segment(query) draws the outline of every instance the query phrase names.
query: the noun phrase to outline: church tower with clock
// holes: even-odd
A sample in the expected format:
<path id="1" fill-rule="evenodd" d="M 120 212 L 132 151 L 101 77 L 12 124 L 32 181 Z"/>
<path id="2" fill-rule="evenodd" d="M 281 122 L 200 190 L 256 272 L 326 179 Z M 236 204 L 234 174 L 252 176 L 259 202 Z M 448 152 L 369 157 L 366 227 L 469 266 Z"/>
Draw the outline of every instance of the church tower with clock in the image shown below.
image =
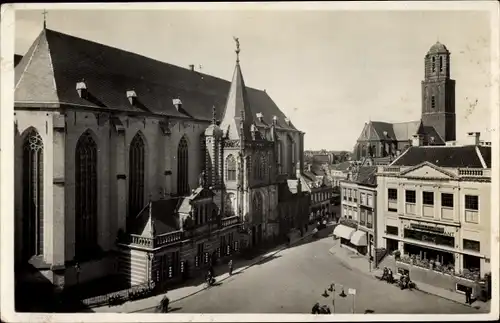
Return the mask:
<path id="1" fill-rule="evenodd" d="M 445 45 L 438 42 L 430 48 L 425 57 L 425 78 L 422 82 L 422 122 L 424 127 L 433 127 L 444 142 L 456 140 L 456 125 L 455 102 L 455 80 L 450 79 L 450 71 L 451 67 L 450 58 L 450 53 Z"/>

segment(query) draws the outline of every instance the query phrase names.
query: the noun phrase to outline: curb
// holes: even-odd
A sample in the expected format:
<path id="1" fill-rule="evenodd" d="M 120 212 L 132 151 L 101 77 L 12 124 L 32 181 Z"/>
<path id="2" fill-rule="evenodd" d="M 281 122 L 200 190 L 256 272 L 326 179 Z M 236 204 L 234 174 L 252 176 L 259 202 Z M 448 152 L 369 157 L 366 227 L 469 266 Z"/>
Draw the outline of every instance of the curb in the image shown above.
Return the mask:
<path id="1" fill-rule="evenodd" d="M 284 250 L 288 248 L 287 243 L 282 245 L 278 246 L 276 251 L 275 251 L 270 254 L 266 254 L 257 258 L 256 260 L 248 265 L 243 267 L 238 270 L 235 270 L 234 273 L 242 272 L 247 269 L 253 266 L 258 264 L 266 259 L 270 258 L 274 256 Z M 169 304 L 171 304 L 182 300 L 195 295 L 209 288 L 204 285 L 206 284 L 202 284 L 202 288 L 187 295 L 181 297 L 177 299 L 169 301 Z M 313 235 L 309 233 L 298 239 L 290 244 L 290 246 L 293 246 L 299 242 Z M 132 311 L 125 313 L 135 313 L 149 309 L 154 309 L 157 305 L 153 306 L 145 307 L 144 308 Z M 228 275 L 224 278 L 221 279 L 217 282 L 222 282 L 233 276 Z M 167 292 L 162 294 L 169 293 Z"/>
<path id="2" fill-rule="evenodd" d="M 412 289 L 425 294 L 431 295 L 442 298 L 467 307 L 475 308 L 480 311 L 481 307 L 477 308 L 473 306 L 465 304 L 459 301 L 440 295 L 436 293 L 429 292 L 418 288 L 418 282 L 416 282 L 416 287 Z M 343 259 L 335 255 L 335 253 L 331 251 L 335 246 L 331 248 L 330 247 L 329 252 L 331 254 L 335 257 L 342 263 L 350 268 L 368 276 L 372 277 L 373 279 L 378 280 L 375 276 L 375 272 L 367 273 L 356 268 L 352 266 L 347 262 Z"/>

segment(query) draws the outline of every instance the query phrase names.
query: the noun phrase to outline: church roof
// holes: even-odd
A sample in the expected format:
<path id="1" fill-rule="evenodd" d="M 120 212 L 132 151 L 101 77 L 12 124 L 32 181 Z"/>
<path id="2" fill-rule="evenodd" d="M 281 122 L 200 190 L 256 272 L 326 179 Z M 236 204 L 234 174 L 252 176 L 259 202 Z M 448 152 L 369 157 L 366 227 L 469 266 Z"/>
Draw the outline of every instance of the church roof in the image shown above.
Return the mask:
<path id="1" fill-rule="evenodd" d="M 411 141 L 414 134 L 422 134 L 428 137 L 434 137 L 434 144 L 439 145 L 444 144 L 444 140 L 438 134 L 434 127 L 428 126 L 423 126 L 421 120 L 413 121 L 396 123 L 392 123 L 377 121 L 371 121 L 365 125 L 363 132 L 358 140 L 371 140 L 392 139 L 398 141 Z"/>
<path id="2" fill-rule="evenodd" d="M 207 121 L 212 120 L 212 106 L 216 107 L 216 113 L 219 121 L 223 114 L 231 84 L 226 80 L 115 48 L 48 29 L 44 29 L 15 68 L 15 107 L 57 108 L 63 105 L 109 111 L 149 114 Z M 293 125 L 285 122 L 286 117 L 265 91 L 245 87 L 247 101 L 252 115 L 262 113 L 264 123 L 272 124 L 273 115 L 278 118 L 277 129 L 297 130 Z M 76 84 L 84 79 L 87 87 L 87 98 L 80 98 L 76 89 Z M 126 93 L 133 90 L 136 94 L 136 104 L 131 106 Z M 178 110 L 173 103 L 173 99 L 180 99 L 183 105 Z M 242 73 L 236 69 L 235 74 Z"/>
<path id="3" fill-rule="evenodd" d="M 449 52 L 445 45 L 438 41 L 433 45 L 432 45 L 428 52 L 428 54 L 446 53 L 450 53 Z"/>
<path id="4" fill-rule="evenodd" d="M 491 168 L 491 147 L 469 145 L 467 146 L 421 146 L 411 147 L 396 159 L 391 165 L 398 166 L 415 166 L 427 161 L 437 166 L 454 168 L 458 167 L 481 168 Z M 483 166 L 482 160 L 484 160 L 486 167 Z"/>

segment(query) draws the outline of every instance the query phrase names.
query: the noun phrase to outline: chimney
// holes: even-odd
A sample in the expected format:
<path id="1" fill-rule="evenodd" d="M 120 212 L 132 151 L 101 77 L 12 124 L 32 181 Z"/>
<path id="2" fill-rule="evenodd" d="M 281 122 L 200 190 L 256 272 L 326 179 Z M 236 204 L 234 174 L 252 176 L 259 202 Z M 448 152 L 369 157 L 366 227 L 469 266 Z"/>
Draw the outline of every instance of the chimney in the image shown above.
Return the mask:
<path id="1" fill-rule="evenodd" d="M 412 140 L 412 146 L 417 147 L 422 146 L 423 144 L 423 136 L 419 134 L 414 134 Z"/>
<path id="2" fill-rule="evenodd" d="M 86 83 L 84 79 L 76 84 L 76 89 L 80 98 L 86 99 L 87 97 L 87 87 Z"/>
<path id="3" fill-rule="evenodd" d="M 172 100 L 173 105 L 174 105 L 178 112 L 182 107 L 182 101 L 178 98 L 176 98 Z"/>
<path id="4" fill-rule="evenodd" d="M 468 132 L 467 135 L 467 145 L 476 145 L 476 146 L 480 144 L 480 132 Z"/>
<path id="5" fill-rule="evenodd" d="M 289 118 L 285 118 L 285 122 L 289 125 L 291 124 L 291 122 Z"/>
<path id="6" fill-rule="evenodd" d="M 130 90 L 126 92 L 126 95 L 131 105 L 135 105 L 137 99 L 137 95 L 135 91 L 134 90 Z"/>
<path id="7" fill-rule="evenodd" d="M 189 69 L 192 71 L 194 71 L 194 64 L 190 64 L 192 65 L 189 65 Z"/>

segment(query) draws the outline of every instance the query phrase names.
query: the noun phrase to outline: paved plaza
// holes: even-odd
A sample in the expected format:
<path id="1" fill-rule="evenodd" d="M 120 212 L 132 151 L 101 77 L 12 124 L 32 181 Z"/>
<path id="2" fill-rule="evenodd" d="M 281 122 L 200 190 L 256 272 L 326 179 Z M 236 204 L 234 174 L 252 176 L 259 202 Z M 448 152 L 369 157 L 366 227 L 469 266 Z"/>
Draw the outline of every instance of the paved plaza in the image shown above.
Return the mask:
<path id="1" fill-rule="evenodd" d="M 332 307 L 332 295 L 326 298 L 321 295 L 331 283 L 336 282 L 335 313 L 351 313 L 353 302 L 351 294 L 344 298 L 338 296 L 343 285 L 347 294 L 348 287 L 356 289 L 356 296 L 354 309 L 355 313 L 396 314 L 462 314 L 479 313 L 483 311 L 442 298 L 417 291 L 403 290 L 352 269 L 329 252 L 334 240 L 329 237 L 281 251 L 263 263 L 250 267 L 227 279 L 223 280 L 219 286 L 215 286 L 196 294 L 171 303 L 171 309 L 177 313 L 310 313 L 312 305 L 317 301 Z M 155 312 L 150 307 L 139 312 Z"/>

